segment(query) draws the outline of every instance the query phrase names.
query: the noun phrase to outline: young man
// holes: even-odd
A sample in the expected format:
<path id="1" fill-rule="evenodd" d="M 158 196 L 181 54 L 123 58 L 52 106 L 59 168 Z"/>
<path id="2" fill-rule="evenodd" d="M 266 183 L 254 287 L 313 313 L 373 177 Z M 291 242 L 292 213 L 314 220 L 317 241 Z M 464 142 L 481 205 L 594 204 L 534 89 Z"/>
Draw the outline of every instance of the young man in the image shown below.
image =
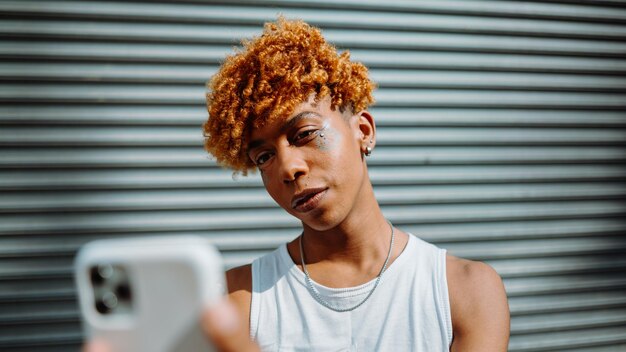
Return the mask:
<path id="1" fill-rule="evenodd" d="M 210 83 L 207 98 L 209 118 L 204 127 L 206 148 L 220 164 L 242 173 L 258 168 L 268 193 L 284 210 L 301 221 L 303 230 L 295 239 L 252 264 L 227 271 L 230 301 L 236 309 L 227 304 L 207 312 L 204 328 L 221 350 L 254 350 L 323 351 L 334 350 L 369 351 L 507 351 L 509 331 L 509 314 L 505 292 L 500 277 L 487 265 L 458 258 L 395 227 L 384 217 L 376 200 L 367 170 L 367 157 L 376 150 L 376 128 L 374 118 L 366 109 L 373 103 L 372 92 L 374 87 L 363 64 L 351 62 L 347 53 L 340 55 L 323 38 L 320 31 L 300 21 L 281 20 L 267 24 L 263 35 L 246 43 L 243 50 L 227 58 Z"/>

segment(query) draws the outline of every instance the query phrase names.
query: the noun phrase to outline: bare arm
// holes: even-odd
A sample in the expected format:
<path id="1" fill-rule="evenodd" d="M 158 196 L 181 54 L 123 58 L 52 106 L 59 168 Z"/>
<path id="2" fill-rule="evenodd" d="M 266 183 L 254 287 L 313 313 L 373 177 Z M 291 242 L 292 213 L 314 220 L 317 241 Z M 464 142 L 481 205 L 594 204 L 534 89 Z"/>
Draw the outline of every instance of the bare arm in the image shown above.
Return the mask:
<path id="1" fill-rule="evenodd" d="M 252 281 L 251 264 L 242 266 L 231 269 L 226 272 L 226 280 L 228 288 L 228 299 L 237 306 L 243 325 L 249 333 L 250 309 L 252 294 Z"/>
<path id="2" fill-rule="evenodd" d="M 252 285 L 251 266 L 247 265 L 226 271 L 226 279 L 228 287 L 228 295 L 227 300 L 207 309 L 203 317 L 203 327 L 205 332 L 213 342 L 218 351 L 227 352 L 254 352 L 259 351 L 258 346 L 250 339 L 249 332 L 249 320 Z"/>
<path id="3" fill-rule="evenodd" d="M 470 352 L 474 351 L 487 352 L 507 352 L 510 330 L 510 317 L 507 299 L 503 283 L 498 274 L 487 264 L 462 259 L 452 256 L 447 257 L 447 273 L 454 338 L 451 348 L 451 352 Z"/>

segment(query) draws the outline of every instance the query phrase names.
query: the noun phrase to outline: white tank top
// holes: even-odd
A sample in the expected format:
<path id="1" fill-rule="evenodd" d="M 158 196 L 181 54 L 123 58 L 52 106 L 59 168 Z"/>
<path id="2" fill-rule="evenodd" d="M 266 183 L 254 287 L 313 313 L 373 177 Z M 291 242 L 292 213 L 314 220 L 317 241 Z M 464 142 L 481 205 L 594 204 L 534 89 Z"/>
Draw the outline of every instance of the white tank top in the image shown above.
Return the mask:
<path id="1" fill-rule="evenodd" d="M 374 293 L 363 305 L 352 311 L 339 313 L 322 306 L 307 289 L 304 273 L 293 263 L 285 245 L 252 262 L 252 293 L 250 317 L 250 335 L 266 351 L 448 351 L 452 340 L 452 328 L 446 276 L 446 251 L 411 235 L 405 249 L 386 271 Z M 324 299 L 336 307 L 350 307 L 361 301 L 369 292 L 375 283 L 375 279 L 359 286 L 347 288 L 330 288 L 316 283 L 316 287 Z"/>

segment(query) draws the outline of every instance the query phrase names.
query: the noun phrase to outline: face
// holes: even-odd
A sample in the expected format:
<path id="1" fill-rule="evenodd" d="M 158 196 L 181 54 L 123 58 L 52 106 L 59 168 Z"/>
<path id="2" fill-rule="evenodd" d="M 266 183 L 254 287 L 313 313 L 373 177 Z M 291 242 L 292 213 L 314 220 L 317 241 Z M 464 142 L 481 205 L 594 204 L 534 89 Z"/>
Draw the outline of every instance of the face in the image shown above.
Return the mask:
<path id="1" fill-rule="evenodd" d="M 260 170 L 265 187 L 272 198 L 285 210 L 313 229 L 321 231 L 335 227 L 350 214 L 358 203 L 362 188 L 369 183 L 366 166 L 361 153 L 372 136 L 367 136 L 368 127 L 363 125 L 367 120 L 360 114 L 341 113 L 338 109 L 332 111 L 329 97 L 316 103 L 312 98 L 298 106 L 290 116 L 278 119 L 260 129 L 252 131 L 248 152 L 250 158 Z"/>

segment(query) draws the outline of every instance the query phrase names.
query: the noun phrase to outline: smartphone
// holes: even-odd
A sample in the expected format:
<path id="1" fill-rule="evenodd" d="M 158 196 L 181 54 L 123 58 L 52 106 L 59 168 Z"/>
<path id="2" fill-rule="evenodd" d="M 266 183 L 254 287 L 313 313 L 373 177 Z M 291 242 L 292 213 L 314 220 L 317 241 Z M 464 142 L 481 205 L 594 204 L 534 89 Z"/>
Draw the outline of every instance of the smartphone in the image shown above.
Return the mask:
<path id="1" fill-rule="evenodd" d="M 207 239 L 198 236 L 164 236 L 98 240 L 84 245 L 78 252 L 75 262 L 75 276 L 86 341 L 97 340 L 106 342 L 113 352 L 161 352 L 214 351 L 200 327 L 200 318 L 204 307 L 221 299 L 225 293 L 224 272 L 220 254 Z"/>

